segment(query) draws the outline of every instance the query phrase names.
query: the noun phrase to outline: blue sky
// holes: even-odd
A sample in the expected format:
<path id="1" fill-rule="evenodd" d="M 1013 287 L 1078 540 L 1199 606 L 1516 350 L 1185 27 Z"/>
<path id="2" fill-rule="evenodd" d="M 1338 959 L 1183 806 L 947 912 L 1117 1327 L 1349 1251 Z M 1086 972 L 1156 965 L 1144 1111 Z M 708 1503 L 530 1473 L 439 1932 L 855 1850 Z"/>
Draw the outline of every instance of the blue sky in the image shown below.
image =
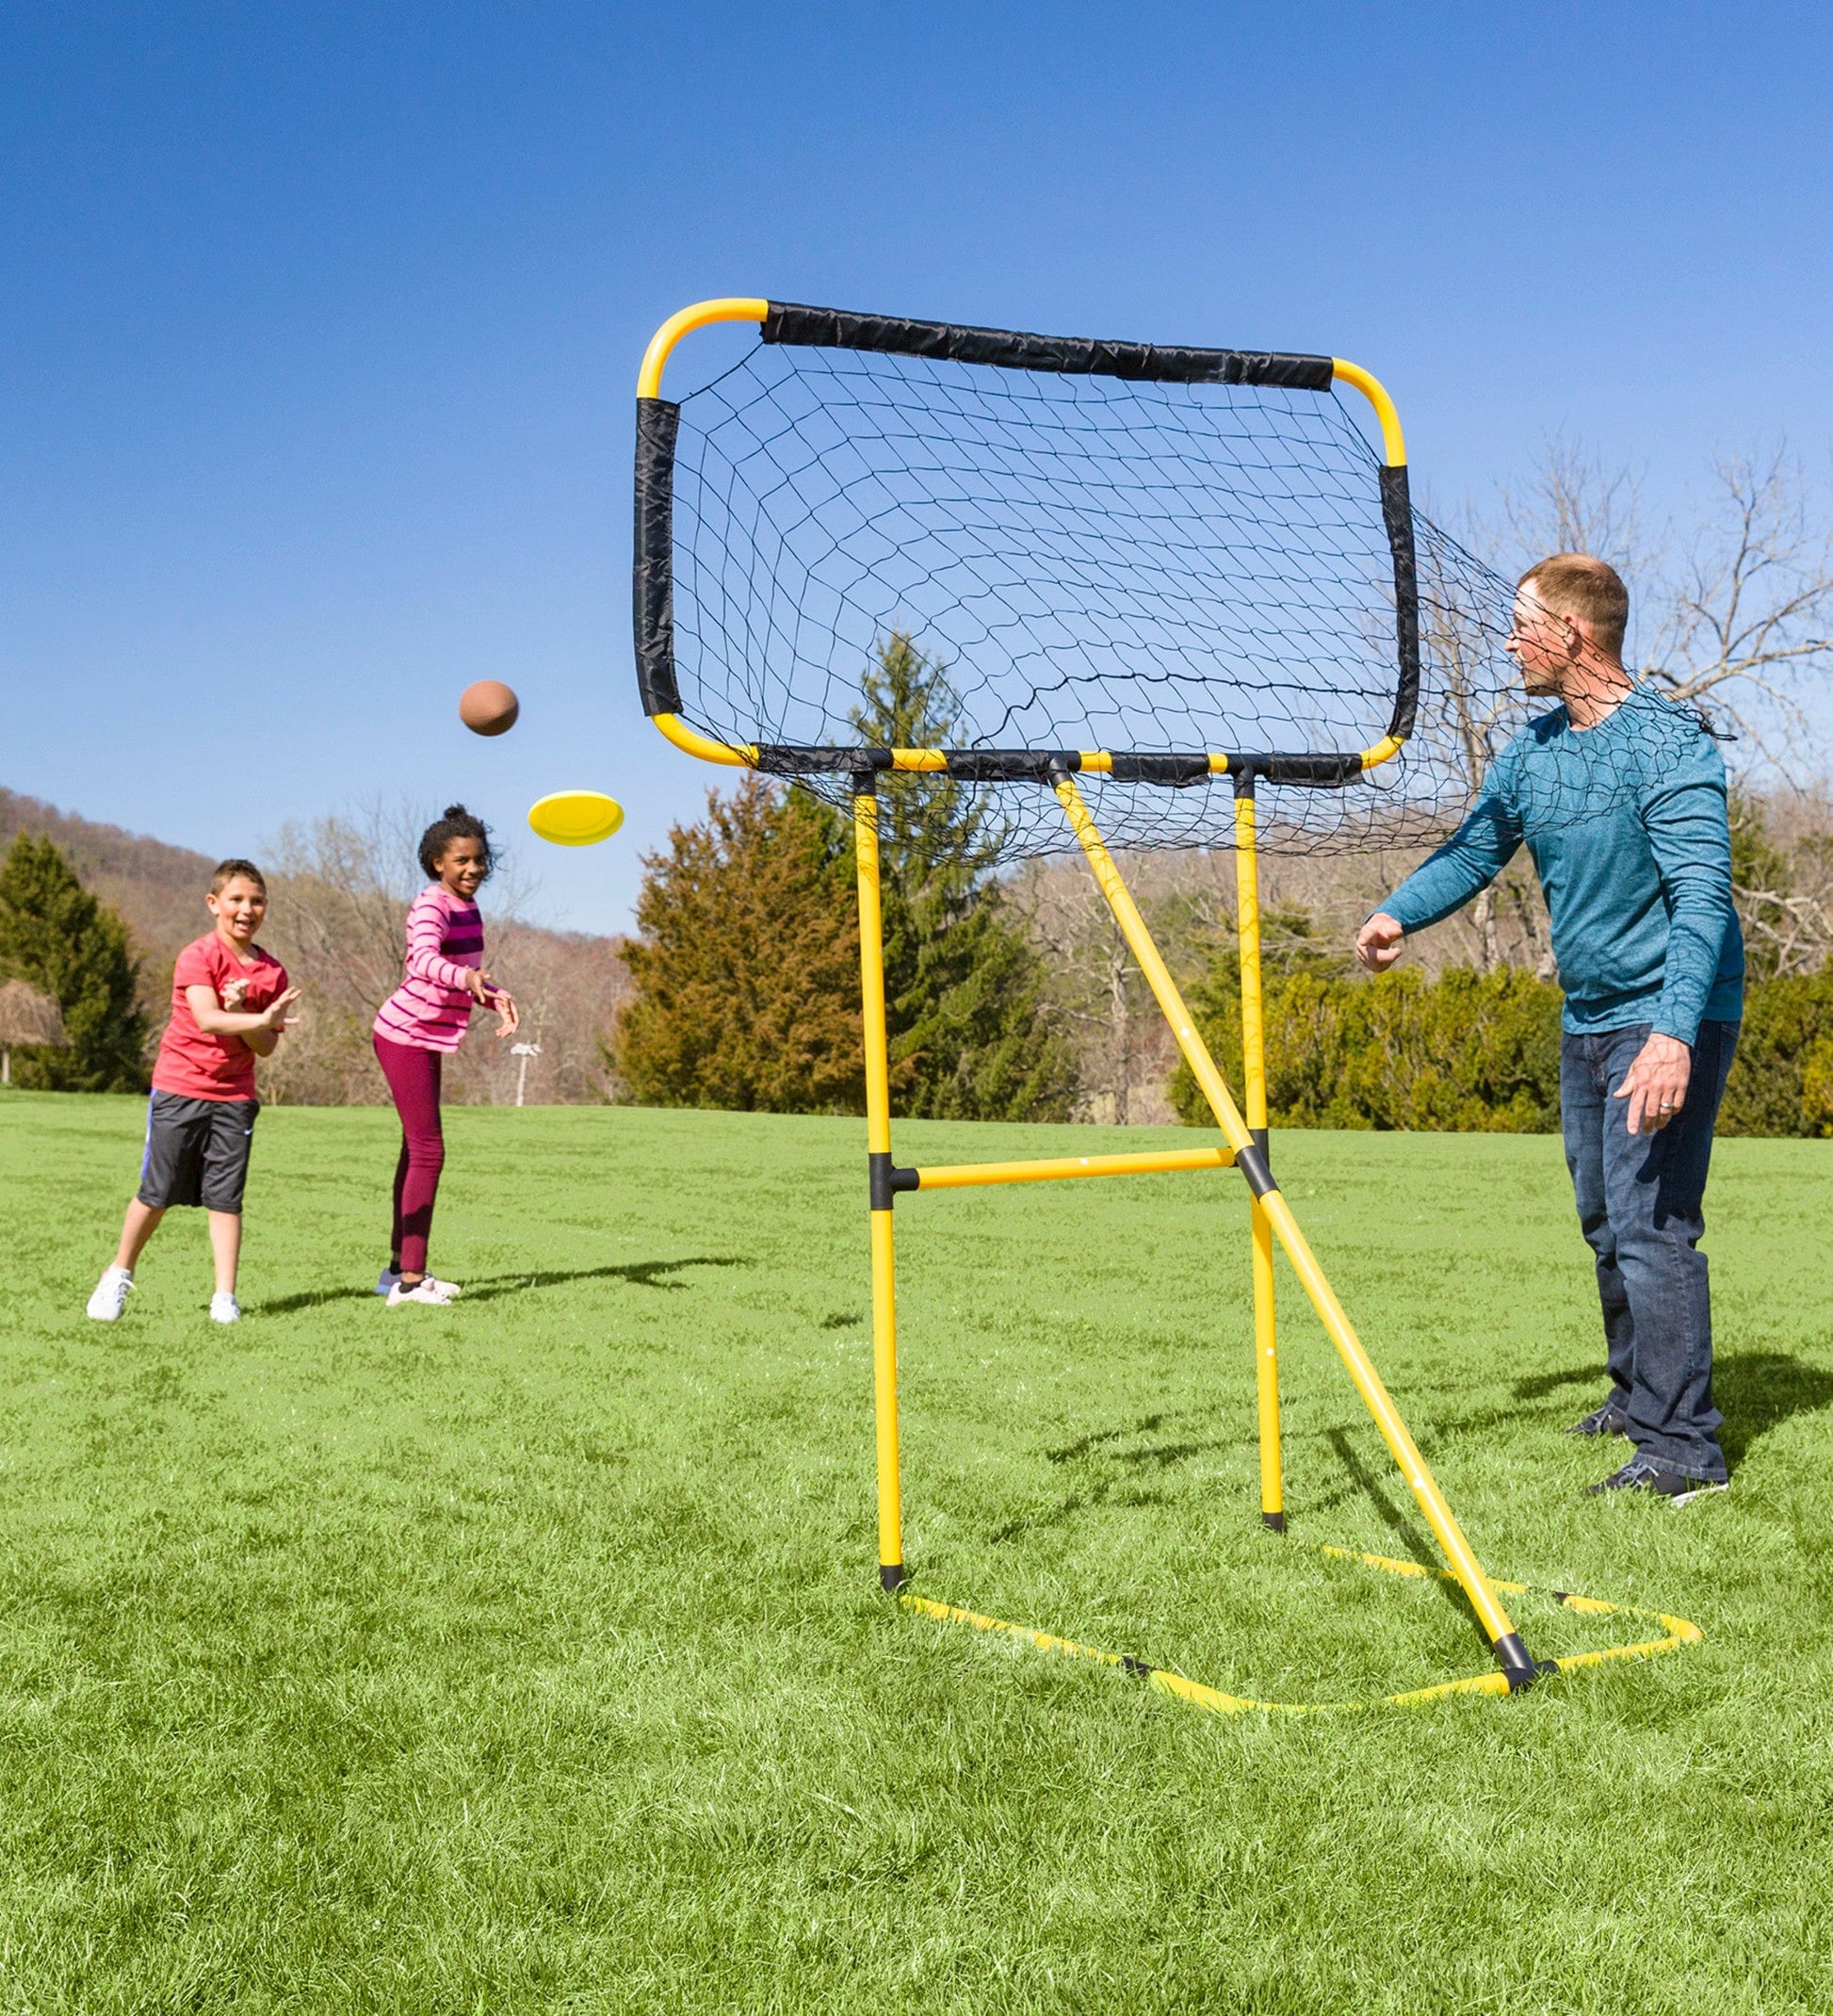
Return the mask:
<path id="1" fill-rule="evenodd" d="M 434 805 L 460 795 L 512 831 L 543 790 L 592 785 L 626 803 L 625 833 L 578 854 L 522 845 L 552 921 L 624 929 L 644 849 L 699 805 L 710 774 L 660 742 L 634 700 L 627 592 L 631 389 L 645 338 L 673 307 L 728 291 L 1068 333 L 1336 351 L 1377 369 L 1402 404 L 1417 475 L 1440 508 L 1518 472 L 1552 429 L 1645 466 L 1656 504 L 1677 510 L 1715 447 L 1785 435 L 1813 462 L 1832 440 L 1827 104 L 1833 24 L 1825 8 L 1711 6 L 913 6 L 195 5 L 20 5 L 0 14 L 0 784 L 215 854 L 248 851 L 282 824 L 380 795 Z M 523 724 L 491 743 L 458 726 L 456 694 L 477 676 L 505 677 L 523 694 Z"/>

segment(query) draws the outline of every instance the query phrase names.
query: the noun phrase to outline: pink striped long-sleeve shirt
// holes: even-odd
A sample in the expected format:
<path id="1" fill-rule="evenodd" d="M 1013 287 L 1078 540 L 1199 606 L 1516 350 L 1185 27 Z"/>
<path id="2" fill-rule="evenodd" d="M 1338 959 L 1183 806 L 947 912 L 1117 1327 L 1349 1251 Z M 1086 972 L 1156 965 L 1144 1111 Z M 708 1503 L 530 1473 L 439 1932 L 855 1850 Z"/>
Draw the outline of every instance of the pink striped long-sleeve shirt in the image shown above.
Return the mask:
<path id="1" fill-rule="evenodd" d="M 483 926 L 478 907 L 435 883 L 424 889 L 412 904 L 407 918 L 405 976 L 402 985 L 383 1002 L 373 1023 L 373 1033 L 386 1040 L 410 1047 L 450 1053 L 463 1041 L 475 1001 L 462 978 L 465 972 L 482 967 Z"/>

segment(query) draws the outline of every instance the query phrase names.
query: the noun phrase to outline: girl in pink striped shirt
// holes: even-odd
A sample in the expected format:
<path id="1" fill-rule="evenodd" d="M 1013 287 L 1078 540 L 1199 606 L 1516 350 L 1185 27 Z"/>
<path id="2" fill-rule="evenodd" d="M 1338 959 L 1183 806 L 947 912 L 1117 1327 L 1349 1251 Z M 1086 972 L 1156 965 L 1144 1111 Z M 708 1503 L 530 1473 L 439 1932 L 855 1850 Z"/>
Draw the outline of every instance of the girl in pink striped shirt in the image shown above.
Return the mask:
<path id="1" fill-rule="evenodd" d="M 391 1308 L 411 1302 L 444 1307 L 460 1290 L 426 1272 L 427 1245 L 444 1156 L 440 1098 L 442 1057 L 456 1050 L 466 1033 L 474 1005 L 489 1008 L 498 1016 L 498 1038 L 508 1038 L 520 1024 L 515 1003 L 483 970 L 483 933 L 474 896 L 494 867 L 487 827 L 461 805 L 452 805 L 421 837 L 418 860 L 431 882 L 415 899 L 407 916 L 405 978 L 378 1012 L 372 1030 L 374 1047 L 402 1124 L 403 1139 L 394 1184 L 394 1223 L 390 1261 L 376 1287 Z"/>

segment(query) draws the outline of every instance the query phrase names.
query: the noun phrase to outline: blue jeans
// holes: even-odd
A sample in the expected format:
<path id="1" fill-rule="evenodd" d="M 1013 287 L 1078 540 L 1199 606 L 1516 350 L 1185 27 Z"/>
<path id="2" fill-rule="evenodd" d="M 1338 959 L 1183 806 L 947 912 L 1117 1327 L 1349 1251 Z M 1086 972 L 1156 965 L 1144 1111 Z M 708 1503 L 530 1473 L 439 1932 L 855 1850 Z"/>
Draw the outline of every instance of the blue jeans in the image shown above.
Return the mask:
<path id="1" fill-rule="evenodd" d="M 1727 1465 L 1715 1435 L 1723 1418 L 1712 1405 L 1711 1314 L 1707 1259 L 1697 1251 L 1714 1123 L 1739 1035 L 1739 1023 L 1702 1022 L 1692 1053 L 1692 1074 L 1682 1109 L 1665 1128 L 1647 1135 L 1628 1132 L 1628 1100 L 1613 1097 L 1651 1032 L 1648 1024 L 1563 1037 L 1561 1084 L 1564 1142 L 1584 1239 L 1594 1251 L 1606 1340 L 1612 1399 L 1639 1450 L 1666 1468 L 1715 1483 L 1727 1479 Z"/>

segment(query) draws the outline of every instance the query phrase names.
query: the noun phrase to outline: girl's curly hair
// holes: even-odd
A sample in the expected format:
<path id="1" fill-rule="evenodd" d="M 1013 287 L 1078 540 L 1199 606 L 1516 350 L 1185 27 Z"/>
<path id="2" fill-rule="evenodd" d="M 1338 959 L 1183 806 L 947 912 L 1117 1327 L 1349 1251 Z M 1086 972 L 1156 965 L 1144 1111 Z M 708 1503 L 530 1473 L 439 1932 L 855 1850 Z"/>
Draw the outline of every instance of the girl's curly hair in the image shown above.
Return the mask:
<path id="1" fill-rule="evenodd" d="M 486 880 L 496 864 L 488 827 L 462 805 L 447 805 L 441 818 L 427 828 L 419 841 L 418 857 L 421 868 L 430 880 L 437 879 L 439 862 L 452 842 L 462 837 L 475 840 L 482 845 L 484 875 Z"/>

